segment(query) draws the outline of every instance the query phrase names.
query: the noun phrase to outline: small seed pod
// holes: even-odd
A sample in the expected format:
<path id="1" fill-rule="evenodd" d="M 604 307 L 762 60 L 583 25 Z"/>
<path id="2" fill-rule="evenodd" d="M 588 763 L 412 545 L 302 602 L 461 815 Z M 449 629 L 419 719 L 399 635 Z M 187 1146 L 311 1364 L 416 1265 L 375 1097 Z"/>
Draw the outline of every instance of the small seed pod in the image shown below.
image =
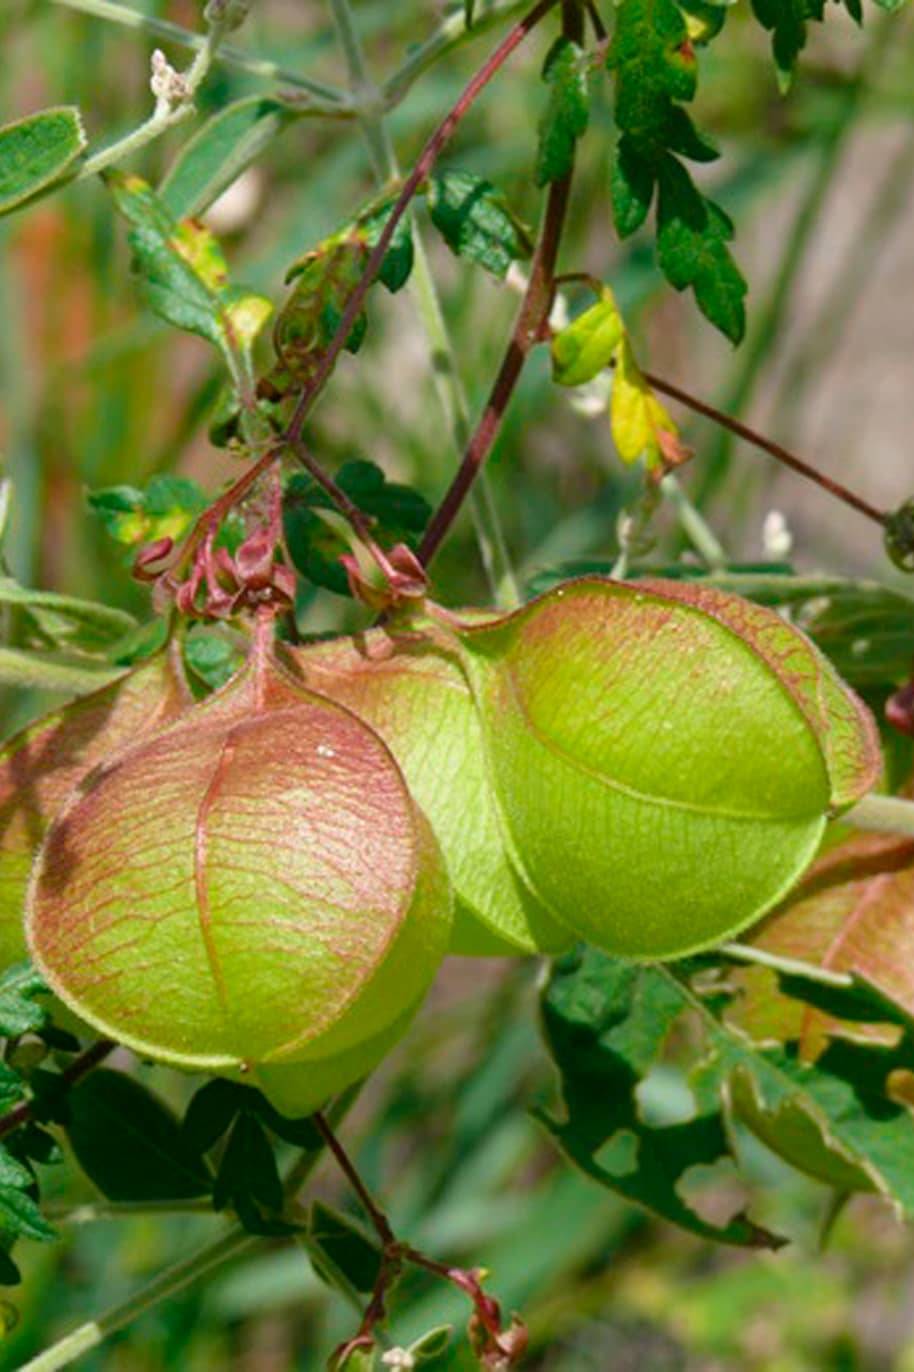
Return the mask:
<path id="1" fill-rule="evenodd" d="M 261 1069 L 338 1059 L 350 1072 L 423 997 L 448 946 L 451 896 L 437 844 L 388 749 L 371 729 L 347 710 L 294 684 L 256 652 L 250 663 L 227 686 L 174 725 L 101 768 L 69 802 L 48 833 L 33 870 L 28 902 L 27 936 L 35 961 L 61 999 L 98 1030 L 155 1059 L 257 1081 Z M 292 1089 L 286 1076 L 284 1100 L 310 1101 L 308 1083 Z"/>
<path id="2" fill-rule="evenodd" d="M 7 742 L 0 753 L 0 969 L 25 957 L 24 913 L 25 897 L 33 857 L 55 815 L 77 783 L 98 764 L 174 718 L 191 703 L 191 695 L 170 654 L 159 654 L 109 685 L 41 719 Z"/>
<path id="3" fill-rule="evenodd" d="M 380 734 L 398 761 L 413 795 L 432 825 L 444 855 L 455 894 L 455 916 L 451 952 L 468 956 L 560 951 L 569 945 L 569 932 L 547 913 L 511 864 L 495 797 L 490 786 L 479 718 L 459 660 L 439 647 L 437 630 L 430 624 L 426 633 L 379 629 L 358 636 L 312 645 L 294 652 L 295 667 L 308 684 L 350 708 Z"/>
<path id="4" fill-rule="evenodd" d="M 850 805 L 875 784 L 881 760 L 873 720 L 810 641 L 774 612 L 717 591 L 671 582 L 618 583 L 590 577 L 567 584 L 492 624 L 466 627 L 457 633 L 484 727 L 485 745 L 516 863 L 547 908 L 576 934 L 618 955 L 652 959 L 677 957 L 711 946 L 754 922 L 784 895 L 815 855 L 828 816 Z"/>

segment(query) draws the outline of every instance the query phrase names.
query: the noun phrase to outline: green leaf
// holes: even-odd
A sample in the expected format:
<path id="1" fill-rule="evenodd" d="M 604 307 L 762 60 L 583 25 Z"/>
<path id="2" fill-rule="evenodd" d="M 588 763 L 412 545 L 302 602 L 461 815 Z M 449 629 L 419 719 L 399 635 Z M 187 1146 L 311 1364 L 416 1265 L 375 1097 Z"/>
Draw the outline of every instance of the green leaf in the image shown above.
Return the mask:
<path id="1" fill-rule="evenodd" d="M 213 1204 L 216 1211 L 231 1206 L 249 1232 L 262 1234 L 288 1232 L 289 1228 L 273 1218 L 283 1208 L 283 1190 L 273 1149 L 261 1124 L 252 1114 L 242 1111 L 236 1119 L 221 1160 L 213 1191 Z"/>
<path id="2" fill-rule="evenodd" d="M 130 614 L 112 607 L 59 594 L 22 587 L 11 578 L 0 576 L 0 604 L 14 605 L 26 611 L 41 634 L 51 642 L 64 646 L 72 646 L 88 651 L 105 649 L 136 627 L 136 622 Z"/>
<path id="3" fill-rule="evenodd" d="M 248 1095 L 248 1088 L 224 1079 L 217 1078 L 208 1082 L 195 1093 L 188 1106 L 180 1128 L 189 1146 L 200 1155 L 205 1154 L 222 1138 L 243 1108 Z"/>
<path id="4" fill-rule="evenodd" d="M 315 1201 L 310 1208 L 307 1233 L 309 1253 L 317 1274 L 330 1285 L 345 1292 L 367 1293 L 372 1291 L 380 1272 L 381 1254 L 378 1244 L 355 1221 L 319 1201 Z"/>
<path id="5" fill-rule="evenodd" d="M 307 384 L 333 339 L 349 300 L 364 271 L 369 251 L 366 241 L 347 230 L 326 240 L 294 264 L 286 278 L 294 283 L 292 293 L 279 312 L 273 332 L 277 363 L 261 384 L 261 390 L 268 399 L 277 400 Z M 355 321 L 345 345 L 349 352 L 358 353 L 367 331 L 367 317 L 363 310 Z"/>
<path id="6" fill-rule="evenodd" d="M 167 206 L 139 176 L 110 171 L 104 176 L 119 211 L 132 227 L 128 237 L 145 300 L 155 314 L 176 327 L 205 338 L 220 349 L 233 370 L 239 350 L 246 355 L 273 308 L 269 300 L 228 284 L 226 264 L 214 236 L 198 221 L 176 219 Z"/>
<path id="7" fill-rule="evenodd" d="M 754 1247 L 776 1246 L 779 1241 L 740 1213 L 722 1225 L 704 1219 L 684 1201 L 680 1187 L 690 1169 L 709 1166 L 733 1156 L 720 1106 L 710 1105 L 684 1122 L 659 1126 L 644 1122 L 637 1092 L 641 1082 L 657 1061 L 667 1039 L 688 1005 L 679 983 L 655 966 L 640 967 L 613 959 L 594 949 L 584 949 L 558 959 L 543 996 L 543 1014 L 547 1045 L 560 1072 L 566 1115 L 562 1120 L 537 1113 L 567 1157 L 595 1180 L 684 1229 L 724 1243 Z"/>
<path id="8" fill-rule="evenodd" d="M 531 249 L 530 237 L 510 210 L 504 198 L 488 180 L 467 172 L 451 171 L 431 177 L 426 197 L 431 219 L 452 252 L 473 262 L 500 278 L 505 276 L 512 262 L 529 256 Z"/>
<path id="9" fill-rule="evenodd" d="M 217 690 L 224 685 L 238 672 L 245 660 L 245 652 L 239 641 L 216 628 L 197 626 L 184 639 L 184 660 L 190 674 L 209 691 Z"/>
<path id="10" fill-rule="evenodd" d="M 41 111 L 0 128 L 0 215 L 8 213 L 48 188 L 65 176 L 88 144 L 78 109 L 74 107 L 58 107 Z"/>
<path id="11" fill-rule="evenodd" d="M 297 570 L 314 583 L 342 594 L 349 594 L 348 579 L 339 559 L 350 547 L 334 521 L 324 520 L 319 511 L 334 511 L 332 502 L 323 490 L 307 474 L 295 474 L 287 484 L 284 503 L 284 529 L 287 548 Z M 343 465 L 336 476 L 337 483 L 360 509 L 377 521 L 374 534 L 381 546 L 387 548 L 401 542 L 414 546 L 430 517 L 431 509 L 424 497 L 411 487 L 388 481 L 380 468 L 367 461 L 354 461 Z"/>
<path id="12" fill-rule="evenodd" d="M 195 520 L 208 507 L 207 497 L 198 484 L 190 479 L 167 475 L 152 477 L 145 489 L 126 486 L 104 488 L 88 494 L 88 505 L 101 520 L 107 532 L 116 542 L 133 549 L 154 540 L 169 537 L 177 543 L 188 533 Z"/>
<path id="13" fill-rule="evenodd" d="M 16 1037 L 29 1032 L 37 1032 L 45 1026 L 48 1018 L 47 1009 L 36 1001 L 36 997 L 49 995 L 47 984 L 29 963 L 25 962 L 10 967 L 0 979 L 0 1037 Z"/>
<path id="14" fill-rule="evenodd" d="M 607 289 L 602 298 L 554 336 L 551 347 L 553 367 L 553 378 L 557 383 L 567 386 L 577 386 L 589 382 L 609 365 L 615 351 L 625 332 L 625 326 L 611 291 Z"/>
<path id="15" fill-rule="evenodd" d="M 383 259 L 377 279 L 392 293 L 399 291 L 409 279 L 414 263 L 414 245 L 408 217 L 404 216 L 397 223 L 390 243 Z M 374 249 L 383 232 L 395 202 L 391 200 L 379 208 L 368 213 L 357 220 L 352 232 L 363 242 L 370 251 Z"/>
<path id="16" fill-rule="evenodd" d="M 208 120 L 182 148 L 158 189 L 158 196 L 176 219 L 202 214 L 243 171 L 260 157 L 268 146 L 299 116 L 294 109 L 273 98 L 253 96 L 232 103 Z"/>
<path id="17" fill-rule="evenodd" d="M 772 49 L 782 86 L 788 84 L 798 55 L 805 45 L 807 36 L 807 19 L 811 16 L 808 0 L 752 0 L 752 10 L 762 26 L 772 34 Z"/>
<path id="18" fill-rule="evenodd" d="M 84 1172 L 108 1199 L 121 1202 L 137 1202 L 191 1199 L 209 1194 L 212 1182 L 200 1152 L 192 1147 L 171 1110 L 139 1082 L 121 1072 L 98 1068 L 69 1092 L 66 1131 L 69 1142 Z"/>
<path id="19" fill-rule="evenodd" d="M 410 1344 L 408 1351 L 417 1364 L 427 1361 L 432 1361 L 443 1356 L 448 1349 L 453 1331 L 453 1325 L 442 1325 L 432 1329 Z"/>
<path id="20" fill-rule="evenodd" d="M 35 1187 L 35 1179 L 31 1172 L 13 1159 L 7 1150 L 0 1146 L 0 1230 L 7 1241 L 18 1238 L 26 1238 L 43 1242 L 54 1241 L 60 1236 L 44 1218 L 36 1201 L 27 1191 Z"/>
<path id="21" fill-rule="evenodd" d="M 612 171 L 611 190 L 614 223 L 620 238 L 628 237 L 642 225 L 650 209 L 656 182 L 655 162 L 652 156 L 645 156 L 636 141 L 626 134 L 618 142 Z"/>
<path id="22" fill-rule="evenodd" d="M 543 78 L 549 87 L 549 98 L 539 124 L 539 138 L 536 169 L 536 183 L 542 186 L 568 175 L 572 168 L 576 144 L 586 131 L 589 123 L 591 98 L 590 79 L 590 56 L 577 44 L 567 37 L 559 36 L 547 55 L 543 69 Z"/>
<path id="23" fill-rule="evenodd" d="M 745 331 L 744 297 L 748 288 L 726 245 L 734 235 L 731 222 L 721 209 L 698 192 L 684 166 L 672 156 L 665 156 L 659 164 L 658 253 L 660 264 L 666 277 L 677 290 L 692 288 L 700 309 L 732 342 L 739 343 Z"/>
<path id="24" fill-rule="evenodd" d="M 31 652 L 0 646 L 0 685 L 25 689 L 38 689 L 74 696 L 97 690 L 120 675 L 120 670 L 84 657 L 72 658 L 56 654 Z"/>
<path id="25" fill-rule="evenodd" d="M 616 10 L 616 25 L 607 56 L 607 66 L 615 75 L 615 114 L 617 127 L 640 145 L 664 147 L 670 108 L 674 101 L 689 101 L 694 97 L 697 81 L 696 60 L 688 42 L 686 21 L 674 0 L 623 0 Z"/>

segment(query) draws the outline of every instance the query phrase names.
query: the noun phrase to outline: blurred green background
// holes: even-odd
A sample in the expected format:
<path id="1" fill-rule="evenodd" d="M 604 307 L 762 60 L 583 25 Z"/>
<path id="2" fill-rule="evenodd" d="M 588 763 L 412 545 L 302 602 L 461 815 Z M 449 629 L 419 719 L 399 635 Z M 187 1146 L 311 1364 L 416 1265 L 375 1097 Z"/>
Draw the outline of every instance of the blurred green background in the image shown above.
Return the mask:
<path id="1" fill-rule="evenodd" d="M 878 1201 L 857 1198 L 838 1217 L 825 1252 L 819 1246 L 831 1199 L 746 1138 L 740 1141 L 759 1219 L 794 1240 L 781 1254 L 755 1256 L 715 1250 L 647 1219 L 562 1166 L 526 1111 L 554 1088 L 535 1022 L 536 967 L 451 962 L 417 1027 L 365 1092 L 344 1133 L 400 1233 L 436 1257 L 491 1268 L 493 1291 L 531 1324 L 530 1368 L 574 1372 L 914 1372 L 914 1239 Z M 739 5 L 701 66 L 698 121 L 718 137 L 725 156 L 705 174 L 737 224 L 736 254 L 750 281 L 749 339 L 737 353 L 660 280 L 646 235 L 621 248 L 613 237 L 606 185 L 612 114 L 603 91 L 584 147 L 563 266 L 610 280 L 651 370 L 744 417 L 886 507 L 911 495 L 910 382 L 914 337 L 914 21 L 870 12 L 861 34 L 838 8 L 812 36 L 793 90 L 779 94 L 764 34 Z M 0 450 L 15 493 L 7 560 L 20 581 L 104 600 L 144 614 L 147 600 L 84 502 L 86 490 L 177 471 L 215 491 L 233 472 L 232 458 L 208 445 L 206 424 L 221 381 L 206 344 L 161 326 L 138 306 L 122 230 L 99 183 L 74 186 L 0 225 Z M 84 1358 L 81 1366 L 137 1372 L 166 1368 L 312 1372 L 357 1321 L 343 1300 L 320 1284 L 296 1245 L 263 1242 Z M 573 559 L 613 559 L 618 515 L 637 495 L 638 478 L 615 459 L 606 415 L 585 412 L 548 384 L 548 359 L 534 356 L 491 462 L 491 485 L 521 582 Z M 109 1307 L 219 1230 L 220 1219 L 202 1214 L 91 1217 L 92 1190 L 69 1169 L 51 1170 L 46 1191 L 66 1239 L 56 1247 L 21 1246 L 25 1284 L 8 1292 L 1 1365 L 12 1369 L 79 1322 Z M 373 301 L 369 339 L 359 360 L 344 359 L 311 427 L 312 446 L 328 464 L 368 457 L 436 501 L 454 464 L 434 386 L 427 344 L 407 292 Z M 313 119 L 294 123 L 210 215 L 239 279 L 278 299 L 291 260 L 341 223 L 373 191 L 369 159 L 355 124 Z M 147 111 L 150 37 L 46 0 L 2 0 L 0 114 L 5 121 L 46 104 L 78 103 L 95 141 L 130 129 Z M 681 416 L 696 458 L 682 479 L 734 560 L 757 561 L 772 553 L 770 511 L 786 515 L 796 567 L 893 577 L 871 528 L 859 517 L 706 426 Z M 492 177 L 529 223 L 538 215 L 531 171 L 543 38 L 519 55 L 469 118 L 446 161 Z M 472 412 L 482 405 L 516 305 L 514 294 L 435 249 L 432 259 Z M 259 0 L 236 45 L 296 73 L 345 83 L 336 37 L 322 0 Z M 407 163 L 494 39 L 489 30 L 424 74 L 389 120 L 401 162 Z M 387 75 L 442 17 L 436 0 L 354 0 L 374 75 Z M 404 1343 L 439 1322 L 466 1322 L 460 1295 L 411 1274 L 396 1299 L 393 1338 Z M 439 594 L 450 603 L 487 603 L 489 593 L 466 517 L 437 563 Z M 221 62 L 199 98 L 201 117 L 265 83 Z M 198 0 L 131 0 L 134 11 L 198 29 Z M 145 150 L 134 168 L 154 182 L 163 175 L 193 123 Z M 653 1109 L 674 1110 L 684 1087 L 674 1061 L 646 1085 Z M 306 607 L 306 629 L 342 628 L 350 609 L 328 594 Z M 658 518 L 653 560 L 670 561 L 680 548 L 669 511 Z M 4 734 L 42 702 L 8 692 L 2 700 Z M 154 1084 L 180 1106 L 196 1084 L 158 1068 Z M 347 1205 L 332 1169 L 323 1166 L 314 1192 Z M 736 1181 L 714 1177 L 708 1204 L 728 1204 Z M 458 1342 L 441 1367 L 472 1366 Z"/>

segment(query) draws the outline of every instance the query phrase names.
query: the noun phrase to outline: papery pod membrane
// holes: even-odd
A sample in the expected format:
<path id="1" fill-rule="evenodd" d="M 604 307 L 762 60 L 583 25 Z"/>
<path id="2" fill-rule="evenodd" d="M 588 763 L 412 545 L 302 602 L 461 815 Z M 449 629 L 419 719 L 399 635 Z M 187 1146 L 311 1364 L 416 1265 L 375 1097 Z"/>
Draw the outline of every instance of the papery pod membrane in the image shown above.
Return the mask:
<path id="1" fill-rule="evenodd" d="M 661 582 L 624 584 L 597 577 L 568 583 L 495 623 L 456 631 L 484 725 L 486 747 L 516 863 L 546 907 L 580 937 L 621 956 L 652 959 L 681 956 L 713 945 L 754 922 L 783 897 L 816 853 L 829 814 L 861 797 L 875 782 L 880 764 L 875 725 L 809 640 L 773 612 L 725 594 Z"/>
<path id="2" fill-rule="evenodd" d="M 480 721 L 467 680 L 457 661 L 439 646 L 437 632 L 431 624 L 426 630 L 376 629 L 353 638 L 341 638 L 294 650 L 294 667 L 308 684 L 350 708 L 380 734 L 401 766 L 412 794 L 431 823 L 443 852 L 456 897 L 451 951 L 456 954 L 485 956 L 562 950 L 569 945 L 569 932 L 548 914 L 512 866 L 488 772 Z"/>
<path id="3" fill-rule="evenodd" d="M 6 743 L 0 752 L 0 968 L 25 957 L 24 906 L 32 859 L 53 819 L 74 787 L 97 765 L 172 720 L 193 702 L 173 653 L 161 653 L 104 687 L 34 722 Z"/>
<path id="4" fill-rule="evenodd" d="M 344 1054 L 384 1032 L 425 994 L 448 944 L 451 914 L 450 890 L 436 842 L 386 745 L 351 712 L 285 678 L 272 661 L 257 654 L 236 678 L 169 729 L 121 756 L 74 796 L 48 833 L 33 872 L 29 895 L 28 940 L 35 961 L 59 996 L 98 1030 L 155 1059 L 249 1078 L 261 1065 Z"/>
<path id="5" fill-rule="evenodd" d="M 302 1118 L 320 1108 L 330 1098 L 371 1073 L 405 1035 L 421 1005 L 420 1001 L 378 1034 L 339 1053 L 323 1056 L 307 1057 L 292 1063 L 269 1063 L 256 1066 L 247 1080 L 256 1084 L 279 1112 L 289 1118 Z"/>

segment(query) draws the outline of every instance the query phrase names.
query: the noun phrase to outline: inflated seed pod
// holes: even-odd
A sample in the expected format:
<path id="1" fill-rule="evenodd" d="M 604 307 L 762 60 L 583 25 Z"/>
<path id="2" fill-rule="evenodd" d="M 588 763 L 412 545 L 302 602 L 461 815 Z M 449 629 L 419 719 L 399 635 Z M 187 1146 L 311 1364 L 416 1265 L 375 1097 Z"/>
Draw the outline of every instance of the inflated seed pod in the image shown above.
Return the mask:
<path id="1" fill-rule="evenodd" d="M 451 952 L 468 956 L 558 951 L 569 945 L 569 932 L 547 913 L 511 864 L 488 773 L 479 717 L 460 662 L 441 648 L 433 625 L 424 632 L 379 628 L 352 638 L 340 638 L 294 650 L 294 666 L 307 683 L 353 710 L 382 736 L 401 766 L 412 794 L 431 823 L 443 852 L 455 894 L 455 916 Z"/>
<path id="2" fill-rule="evenodd" d="M 881 761 L 873 720 L 810 641 L 774 612 L 719 591 L 671 582 L 620 583 L 589 577 L 566 584 L 493 624 L 460 627 L 456 633 L 484 726 L 485 746 L 515 863 L 547 908 L 575 934 L 619 955 L 651 959 L 681 956 L 713 945 L 754 922 L 784 895 L 815 855 L 828 817 L 853 803 L 876 782 Z"/>
<path id="3" fill-rule="evenodd" d="M 272 661 L 256 656 L 233 681 L 178 722 L 95 772 L 52 824 L 36 860 L 29 889 L 27 934 L 34 961 L 64 1002 L 101 1032 L 152 1058 L 254 1081 L 268 1067 L 339 1059 L 350 1073 L 422 999 L 448 946 L 451 917 L 450 889 L 436 840 L 385 744 L 351 712 L 285 678 Z M 306 1081 L 296 1098 L 311 1101 Z"/>
<path id="4" fill-rule="evenodd" d="M 75 785 L 100 762 L 170 721 L 193 702 L 173 655 L 163 652 L 108 685 L 36 721 L 6 743 L 0 752 L 0 969 L 25 957 L 24 911 L 25 895 L 34 854 L 53 818 Z"/>

